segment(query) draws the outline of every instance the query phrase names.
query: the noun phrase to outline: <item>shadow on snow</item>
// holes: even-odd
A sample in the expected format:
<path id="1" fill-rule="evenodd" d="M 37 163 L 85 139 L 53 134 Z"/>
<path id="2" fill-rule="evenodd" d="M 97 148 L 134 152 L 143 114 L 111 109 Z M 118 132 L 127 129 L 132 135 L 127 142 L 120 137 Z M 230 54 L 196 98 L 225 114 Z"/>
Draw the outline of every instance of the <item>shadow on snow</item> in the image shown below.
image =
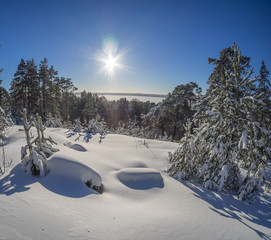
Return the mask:
<path id="1" fill-rule="evenodd" d="M 182 181 L 183 184 L 194 192 L 193 195 L 207 202 L 211 205 L 210 209 L 218 214 L 223 217 L 235 219 L 243 224 L 250 229 L 254 231 L 262 238 L 267 240 L 271 240 L 271 235 L 262 232 L 254 228 L 250 222 L 270 229 L 271 217 L 271 197 L 269 196 L 260 197 L 260 199 L 257 199 L 254 205 L 249 204 L 248 202 L 236 199 L 234 196 L 228 194 L 215 192 L 210 190 L 205 189 L 190 182 Z"/>
<path id="2" fill-rule="evenodd" d="M 71 138 L 72 136 L 76 136 L 77 134 L 79 135 L 75 138 L 75 142 L 76 141 L 80 140 L 80 138 L 83 138 L 83 141 L 87 143 L 88 143 L 93 137 L 94 136 L 98 134 L 100 135 L 99 143 L 102 143 L 103 139 L 105 139 L 105 138 L 107 134 L 101 133 L 92 133 L 84 132 L 86 133 L 74 132 L 70 132 L 66 133 L 67 138 Z"/>
<path id="3" fill-rule="evenodd" d="M 80 198 L 92 194 L 98 194 L 97 192 L 89 188 L 85 185 L 85 181 L 86 181 L 94 177 L 95 178 L 99 177 L 97 173 L 90 168 L 82 164 L 64 159 L 58 158 L 53 158 L 48 161 L 48 165 L 49 169 L 52 169 L 44 178 L 36 177 L 25 173 L 21 168 L 21 164 L 17 164 L 11 171 L 8 175 L 1 179 L 0 180 L 0 194 L 4 194 L 8 196 L 13 194 L 27 191 L 31 189 L 31 185 L 38 182 L 39 183 L 48 190 L 57 194 L 68 197 L 75 198 Z"/>

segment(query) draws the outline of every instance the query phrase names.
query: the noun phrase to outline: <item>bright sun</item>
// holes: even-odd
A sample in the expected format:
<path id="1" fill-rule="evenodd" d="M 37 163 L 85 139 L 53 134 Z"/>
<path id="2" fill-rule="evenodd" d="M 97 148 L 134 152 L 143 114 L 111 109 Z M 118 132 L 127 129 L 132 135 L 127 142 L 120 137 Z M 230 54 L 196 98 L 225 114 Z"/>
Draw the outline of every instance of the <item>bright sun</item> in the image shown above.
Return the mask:
<path id="1" fill-rule="evenodd" d="M 117 69 L 124 69 L 125 67 L 122 63 L 122 57 L 124 54 L 124 52 L 120 52 L 118 48 L 119 44 L 117 40 L 115 38 L 111 37 L 103 40 L 102 47 L 95 56 L 94 59 L 102 64 L 102 69 L 101 67 L 100 72 L 106 74 L 106 76 L 110 78 L 114 76 L 114 71 Z"/>
<path id="2" fill-rule="evenodd" d="M 105 68 L 109 71 L 107 72 L 112 72 L 114 70 L 114 66 L 115 68 L 118 64 L 117 63 L 117 58 L 115 58 L 111 55 L 110 54 L 106 60 L 105 58 L 105 65 L 106 63 Z"/>

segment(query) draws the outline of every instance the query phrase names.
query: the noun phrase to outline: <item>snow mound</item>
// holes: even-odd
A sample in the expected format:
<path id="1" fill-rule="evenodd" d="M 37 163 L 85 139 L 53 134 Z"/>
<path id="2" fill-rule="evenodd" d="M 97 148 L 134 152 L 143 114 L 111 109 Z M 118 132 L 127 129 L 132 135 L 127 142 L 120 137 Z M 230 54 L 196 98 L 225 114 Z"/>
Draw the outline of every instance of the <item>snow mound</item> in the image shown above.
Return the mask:
<path id="1" fill-rule="evenodd" d="M 55 193 L 65 196 L 69 197 L 78 198 L 83 197 L 90 194 L 97 193 L 97 192 L 87 187 L 85 184 L 87 181 L 91 181 L 92 185 L 98 186 L 102 186 L 102 181 L 101 177 L 98 172 L 88 166 L 78 162 L 59 157 L 53 157 L 48 162 L 48 166 L 50 170 L 46 178 L 40 180 L 41 184 L 49 190 Z"/>
<path id="2" fill-rule="evenodd" d="M 121 183 L 130 188 L 138 190 L 144 190 L 153 188 L 157 187 L 158 188 L 163 188 L 164 186 L 164 182 L 160 172 L 154 169 L 150 168 L 126 168 L 117 172 L 117 177 Z"/>
<path id="3" fill-rule="evenodd" d="M 66 143 L 64 143 L 64 146 L 66 146 L 74 150 L 82 152 L 86 152 L 87 151 L 86 148 L 85 149 L 82 145 L 78 144 L 74 144 L 70 142 Z"/>

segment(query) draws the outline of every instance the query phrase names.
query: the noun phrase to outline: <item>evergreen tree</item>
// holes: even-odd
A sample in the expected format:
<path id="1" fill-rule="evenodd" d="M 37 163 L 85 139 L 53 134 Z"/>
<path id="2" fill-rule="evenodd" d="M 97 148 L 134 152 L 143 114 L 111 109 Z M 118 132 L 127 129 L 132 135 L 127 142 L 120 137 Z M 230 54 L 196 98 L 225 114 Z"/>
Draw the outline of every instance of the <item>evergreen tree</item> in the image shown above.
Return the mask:
<path id="1" fill-rule="evenodd" d="M 62 117 L 60 113 L 60 108 L 62 100 L 62 90 L 61 85 L 62 87 L 61 78 L 57 77 L 55 77 L 53 81 L 52 88 L 52 93 L 51 91 L 52 96 L 51 113 L 54 117 L 60 119 Z"/>
<path id="2" fill-rule="evenodd" d="M 3 70 L 4 69 L 0 69 L 0 107 L 1 105 L 2 109 L 6 111 L 9 110 L 10 106 L 10 100 L 8 91 L 3 87 L 1 85 L 2 84 L 1 73 Z"/>
<path id="3" fill-rule="evenodd" d="M 57 86 L 55 86 L 54 81 L 56 77 L 57 73 L 57 72 L 52 65 L 49 69 L 48 65 L 48 61 L 45 57 L 44 59 L 40 64 L 39 73 L 40 89 L 41 89 L 40 93 L 41 97 L 40 102 L 40 112 L 43 119 L 51 113 L 51 114 L 55 115 L 59 113 L 58 112 L 56 108 L 57 104 L 58 103 L 54 100 L 56 99 Z"/>
<path id="4" fill-rule="evenodd" d="M 74 115 L 78 117 L 81 123 L 85 123 L 85 117 L 83 113 L 83 109 L 85 108 L 86 102 L 86 97 L 87 93 L 84 89 L 83 93 L 82 91 L 79 98 L 77 98 L 77 100 L 76 107 Z"/>
<path id="5" fill-rule="evenodd" d="M 231 46 L 222 50 L 218 59 L 214 58 L 208 58 L 208 63 L 214 65 L 214 69 L 210 76 L 209 77 L 207 83 L 210 84 L 209 88 L 213 86 L 214 85 L 215 86 L 221 84 L 220 77 L 221 79 L 221 75 L 225 75 L 227 73 L 233 72 L 233 67 L 230 59 L 235 55 L 234 50 Z M 245 66 L 244 67 L 243 69 L 240 69 L 241 73 L 243 74 L 246 70 L 250 68 L 250 57 L 242 56 L 241 55 L 240 64 L 241 65 Z"/>
<path id="6" fill-rule="evenodd" d="M 177 86 L 172 93 L 169 93 L 167 97 L 160 105 L 153 108 L 144 118 L 144 122 L 147 126 L 147 131 L 155 131 L 154 135 L 150 133 L 147 133 L 148 136 L 160 135 L 163 137 L 165 134 L 173 140 L 177 140 L 182 138 L 184 134 L 184 130 L 183 126 L 187 120 L 192 117 L 195 112 L 193 109 L 193 107 L 197 101 L 201 93 L 201 89 L 195 82 L 190 82 L 189 84 L 181 85 Z"/>
<path id="7" fill-rule="evenodd" d="M 267 165 L 267 160 L 271 157 L 269 141 L 270 143 L 270 137 L 262 125 L 253 118 L 253 113 L 262 103 L 256 94 L 252 94 L 255 87 L 254 83 L 258 77 L 250 78 L 253 73 L 253 69 L 248 69 L 249 61 L 247 61 L 243 64 L 241 52 L 235 43 L 231 50 L 225 65 L 224 70 L 219 77 L 209 80 L 210 85 L 206 93 L 201 99 L 200 104 L 205 104 L 205 108 L 200 108 L 193 118 L 193 124 L 197 127 L 192 131 L 190 121 L 186 126 L 186 135 L 181 141 L 180 147 L 176 151 L 170 158 L 171 165 L 168 171 L 173 175 L 182 179 L 194 179 L 203 183 L 206 188 L 219 190 L 226 189 L 237 190 L 241 199 L 253 198 L 261 187 L 261 185 Z"/>
<path id="8" fill-rule="evenodd" d="M 85 105 L 82 111 L 83 116 L 86 123 L 89 123 L 90 120 L 96 117 L 97 113 L 97 109 L 95 105 L 95 96 L 93 96 L 90 92 L 86 94 L 85 99 Z"/>
<path id="9" fill-rule="evenodd" d="M 4 88 L 5 87 L 0 86 L 0 106 L 6 111 L 10 109 L 10 99 L 8 91 Z"/>
<path id="10" fill-rule="evenodd" d="M 3 70 L 3 69 L 0 68 L 0 84 L 2 84 L 1 74 Z M 0 46 L 1 48 L 1 44 Z"/>
<path id="11" fill-rule="evenodd" d="M 103 121 L 108 121 L 108 114 L 106 110 L 106 107 L 108 103 L 107 99 L 103 96 L 98 97 L 97 93 L 96 96 L 96 106 L 97 112 L 101 117 L 101 118 L 105 120 Z"/>
<path id="12" fill-rule="evenodd" d="M 119 101 L 118 109 L 119 117 L 119 121 L 127 122 L 129 117 L 128 115 L 129 107 L 129 103 L 126 98 L 121 98 Z"/>
<path id="13" fill-rule="evenodd" d="M 24 59 L 21 59 L 21 60 L 17 68 L 17 70 L 11 83 L 10 93 L 12 106 L 12 113 L 17 119 L 20 115 L 21 109 L 26 108 L 26 84 L 25 80 L 26 72 L 26 64 Z"/>
<path id="14" fill-rule="evenodd" d="M 268 78 L 269 74 L 269 72 L 266 67 L 264 61 L 262 61 L 260 70 L 260 74 L 258 80 L 258 86 L 256 90 L 256 94 L 259 95 L 259 99 L 261 99 L 264 103 L 261 108 L 261 106 L 259 106 L 258 110 L 257 119 L 261 119 L 258 121 L 271 131 L 271 113 L 270 109 L 271 101 L 271 84 Z"/>
<path id="15" fill-rule="evenodd" d="M 61 78 L 57 77 L 57 72 L 52 65 L 49 69 L 47 59 L 45 58 L 41 62 L 38 70 L 33 59 L 26 61 L 22 58 L 11 83 L 10 94 L 12 109 L 12 115 L 18 120 L 22 115 L 21 111 L 25 108 L 29 115 L 40 114 L 43 120 L 49 119 L 48 117 L 59 120 L 63 116 L 67 122 L 72 112 L 76 112 L 76 108 L 75 104 L 76 98 L 72 92 L 76 90 L 70 78 L 66 79 L 62 77 Z M 77 118 L 77 115 L 72 118 Z M 1 97 L 1 90 L 0 95 Z"/>
<path id="16" fill-rule="evenodd" d="M 22 167 L 24 171 L 32 175 L 44 177 L 48 171 L 47 166 L 47 160 L 46 158 L 50 156 L 55 152 L 60 151 L 57 149 L 52 147 L 52 144 L 56 144 L 51 137 L 47 138 L 44 135 L 45 127 L 42 122 L 41 118 L 37 113 L 35 118 L 31 117 L 28 122 L 27 117 L 26 109 L 23 109 L 23 117 L 22 121 L 26 137 L 27 145 L 21 148 L 21 153 Z M 33 140 L 33 136 L 30 131 L 32 127 L 35 127 L 37 131 L 37 137 Z"/>
<path id="17" fill-rule="evenodd" d="M 26 63 L 26 73 L 25 77 L 26 85 L 26 95 L 27 93 L 26 100 L 27 100 L 26 104 L 26 108 L 28 112 L 30 115 L 34 115 L 39 112 L 39 103 L 38 105 L 39 99 L 39 94 L 40 96 L 39 87 L 39 82 L 38 78 L 37 67 L 34 61 L 34 59 L 30 60 L 29 59 Z"/>
<path id="18" fill-rule="evenodd" d="M 76 98 L 73 93 L 73 91 L 77 90 L 77 89 L 73 84 L 70 78 L 66 78 L 62 77 L 59 79 L 58 80 L 58 86 L 60 90 L 62 99 L 61 100 L 61 111 L 64 121 L 66 121 L 66 125 L 68 126 L 69 125 L 70 113 L 70 108 L 72 104 L 72 103 Z"/>
<path id="19" fill-rule="evenodd" d="M 34 114 L 38 112 L 39 90 L 39 83 L 37 73 L 37 67 L 33 59 L 25 62 L 22 58 L 21 61 L 14 76 L 14 78 L 11 83 L 10 94 L 12 105 L 12 112 L 15 117 L 20 117 L 22 109 L 26 108 L 29 114 Z"/>

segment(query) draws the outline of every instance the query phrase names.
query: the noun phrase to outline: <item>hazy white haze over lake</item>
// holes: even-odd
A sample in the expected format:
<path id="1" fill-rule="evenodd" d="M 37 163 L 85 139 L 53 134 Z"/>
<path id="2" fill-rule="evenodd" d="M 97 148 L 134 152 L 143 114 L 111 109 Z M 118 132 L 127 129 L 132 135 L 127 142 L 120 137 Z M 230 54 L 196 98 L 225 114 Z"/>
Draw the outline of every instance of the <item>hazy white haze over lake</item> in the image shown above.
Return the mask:
<path id="1" fill-rule="evenodd" d="M 139 101 L 146 102 L 148 101 L 156 103 L 162 102 L 163 99 L 165 99 L 165 96 L 161 95 L 162 96 L 143 95 L 128 95 L 110 94 L 106 94 L 98 93 L 99 96 L 105 96 L 107 100 L 111 100 L 111 101 L 115 100 L 116 101 L 122 98 L 126 98 L 129 102 L 130 101 L 134 99 L 138 99 Z"/>

